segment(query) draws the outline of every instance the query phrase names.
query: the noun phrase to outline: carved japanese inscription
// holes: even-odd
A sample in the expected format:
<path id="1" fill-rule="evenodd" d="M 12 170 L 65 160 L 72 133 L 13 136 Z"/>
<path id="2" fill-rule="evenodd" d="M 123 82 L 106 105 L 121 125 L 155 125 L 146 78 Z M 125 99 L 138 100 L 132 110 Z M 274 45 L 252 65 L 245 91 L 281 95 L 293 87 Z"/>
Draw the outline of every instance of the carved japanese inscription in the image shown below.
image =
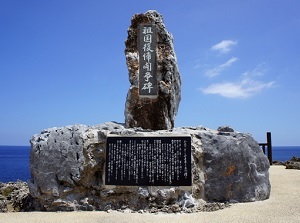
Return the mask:
<path id="1" fill-rule="evenodd" d="M 105 184 L 108 185 L 144 186 L 191 186 L 191 136 L 165 136 L 161 137 L 151 136 L 147 137 L 143 136 L 139 137 L 109 136 L 111 137 L 107 137 L 106 154 L 106 165 Z"/>
<path id="2" fill-rule="evenodd" d="M 139 42 L 138 46 L 139 54 L 139 93 L 140 97 L 156 97 L 158 93 L 157 81 L 156 68 L 156 29 L 155 25 L 149 24 L 139 24 Z"/>

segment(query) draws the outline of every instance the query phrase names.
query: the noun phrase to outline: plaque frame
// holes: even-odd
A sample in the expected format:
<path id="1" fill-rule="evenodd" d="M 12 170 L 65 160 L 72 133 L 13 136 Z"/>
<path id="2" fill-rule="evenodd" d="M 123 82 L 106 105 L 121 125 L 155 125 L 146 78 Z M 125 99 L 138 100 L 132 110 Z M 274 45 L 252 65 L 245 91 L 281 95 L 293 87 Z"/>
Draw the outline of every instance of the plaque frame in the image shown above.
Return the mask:
<path id="1" fill-rule="evenodd" d="M 144 136 L 136 136 L 108 135 L 106 142 L 105 185 L 138 186 L 192 186 L 191 160 L 191 135 L 172 135 L 158 136 L 154 135 Z"/>

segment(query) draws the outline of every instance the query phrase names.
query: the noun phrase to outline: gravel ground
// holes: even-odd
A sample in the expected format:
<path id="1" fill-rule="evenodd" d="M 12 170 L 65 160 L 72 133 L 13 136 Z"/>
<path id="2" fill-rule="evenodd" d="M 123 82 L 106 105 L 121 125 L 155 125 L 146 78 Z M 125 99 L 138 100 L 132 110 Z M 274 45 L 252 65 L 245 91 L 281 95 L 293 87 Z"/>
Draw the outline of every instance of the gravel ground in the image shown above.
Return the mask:
<path id="1" fill-rule="evenodd" d="M 198 223 L 205 222 L 209 223 L 216 222 L 229 222 L 233 223 L 238 222 L 244 223 L 249 222 L 253 223 L 256 222 L 300 222 L 300 170 L 287 169 L 283 166 L 272 166 L 270 169 L 270 177 L 272 188 L 270 199 L 258 202 L 233 204 L 231 207 L 221 210 L 213 212 L 204 212 L 189 214 L 165 214 L 161 213 L 157 214 L 125 213 L 115 212 L 55 212 L 57 213 L 41 212 L 13 213 L 0 213 L 0 223 L 60 223 L 104 223 L 108 222 L 125 223 L 151 223 L 155 222 L 164 223 L 169 222 L 176 223 L 189 222 Z"/>

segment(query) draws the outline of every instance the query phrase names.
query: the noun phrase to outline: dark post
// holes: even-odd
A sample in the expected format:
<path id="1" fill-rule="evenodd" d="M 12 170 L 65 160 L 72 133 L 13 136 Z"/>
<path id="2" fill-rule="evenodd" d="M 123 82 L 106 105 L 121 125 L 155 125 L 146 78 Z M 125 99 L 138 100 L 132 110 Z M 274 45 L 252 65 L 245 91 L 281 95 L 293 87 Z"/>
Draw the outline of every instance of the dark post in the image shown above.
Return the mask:
<path id="1" fill-rule="evenodd" d="M 266 154 L 265 148 L 265 144 L 260 144 L 262 147 L 264 155 L 265 154 Z"/>
<path id="2" fill-rule="evenodd" d="M 267 132 L 267 141 L 268 153 L 268 157 L 270 164 L 271 166 L 272 164 L 272 147 L 271 136 L 271 132 Z"/>

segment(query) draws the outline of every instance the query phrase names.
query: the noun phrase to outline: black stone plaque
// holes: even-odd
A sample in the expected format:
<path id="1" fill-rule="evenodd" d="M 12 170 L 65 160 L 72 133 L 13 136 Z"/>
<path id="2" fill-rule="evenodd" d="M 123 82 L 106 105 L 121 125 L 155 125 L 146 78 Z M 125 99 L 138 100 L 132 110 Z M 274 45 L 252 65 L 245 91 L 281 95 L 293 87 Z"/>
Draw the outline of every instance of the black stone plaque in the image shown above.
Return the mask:
<path id="1" fill-rule="evenodd" d="M 106 165 L 105 184 L 108 185 L 144 186 L 191 186 L 191 136 L 182 136 L 144 137 L 131 137 L 111 136 L 107 137 L 106 152 Z"/>
<path id="2" fill-rule="evenodd" d="M 152 24 L 139 24 L 139 39 L 138 43 L 139 59 L 139 95 L 142 97 L 152 97 L 157 96 L 158 90 L 156 68 L 157 70 L 156 59 L 156 26 Z"/>

